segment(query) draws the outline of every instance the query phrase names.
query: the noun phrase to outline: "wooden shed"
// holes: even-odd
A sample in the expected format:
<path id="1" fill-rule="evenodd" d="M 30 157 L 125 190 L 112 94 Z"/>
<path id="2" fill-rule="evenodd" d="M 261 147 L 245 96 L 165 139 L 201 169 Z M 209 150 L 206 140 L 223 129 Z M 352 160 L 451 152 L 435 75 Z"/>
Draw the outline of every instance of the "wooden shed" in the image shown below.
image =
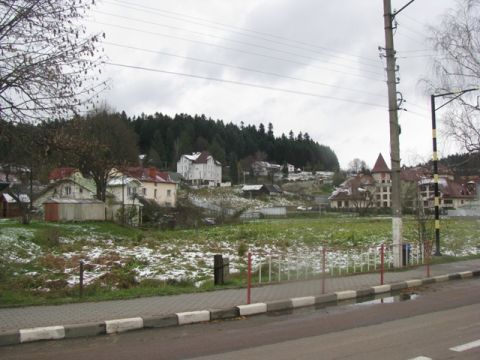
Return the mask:
<path id="1" fill-rule="evenodd" d="M 98 221 L 105 221 L 106 216 L 105 203 L 99 200 L 93 199 L 78 199 L 56 198 L 51 198 L 43 203 L 45 221 L 59 222 L 66 221 L 89 221 L 93 220 Z"/>
<path id="2" fill-rule="evenodd" d="M 2 193 L 4 194 L 0 194 L 0 217 L 6 218 L 19 217 L 22 215 L 21 205 L 10 195 L 6 193 Z M 24 205 L 28 205 L 30 202 L 30 198 L 25 194 L 19 194 L 18 196 L 20 200 Z"/>

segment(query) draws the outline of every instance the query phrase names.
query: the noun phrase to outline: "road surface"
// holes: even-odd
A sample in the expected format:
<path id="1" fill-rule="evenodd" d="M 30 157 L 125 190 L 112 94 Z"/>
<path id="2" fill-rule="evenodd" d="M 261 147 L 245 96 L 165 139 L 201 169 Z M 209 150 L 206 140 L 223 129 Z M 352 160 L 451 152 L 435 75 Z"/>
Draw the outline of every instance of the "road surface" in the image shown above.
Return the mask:
<path id="1" fill-rule="evenodd" d="M 421 288 L 415 300 L 369 304 L 350 304 L 320 309 L 303 309 L 290 314 L 264 315 L 241 319 L 154 330 L 146 330 L 102 337 L 33 343 L 0 348 L 0 359 L 66 359 L 70 360 L 83 359 L 243 359 L 416 359 L 480 359 L 480 279 L 469 279 L 443 283 Z"/>

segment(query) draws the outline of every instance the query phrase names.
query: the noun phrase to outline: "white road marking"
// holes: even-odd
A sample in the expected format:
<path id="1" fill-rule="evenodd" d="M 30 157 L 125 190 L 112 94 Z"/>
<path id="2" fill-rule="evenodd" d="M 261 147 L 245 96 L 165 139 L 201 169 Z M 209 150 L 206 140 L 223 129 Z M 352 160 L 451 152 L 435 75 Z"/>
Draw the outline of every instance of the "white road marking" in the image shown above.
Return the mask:
<path id="1" fill-rule="evenodd" d="M 480 340 L 477 340 L 475 341 L 461 345 L 454 347 L 450 348 L 451 351 L 461 352 L 475 348 L 480 346 Z"/>
<path id="2" fill-rule="evenodd" d="M 432 360 L 431 358 L 423 356 L 418 356 L 420 357 L 416 357 L 408 360 Z"/>

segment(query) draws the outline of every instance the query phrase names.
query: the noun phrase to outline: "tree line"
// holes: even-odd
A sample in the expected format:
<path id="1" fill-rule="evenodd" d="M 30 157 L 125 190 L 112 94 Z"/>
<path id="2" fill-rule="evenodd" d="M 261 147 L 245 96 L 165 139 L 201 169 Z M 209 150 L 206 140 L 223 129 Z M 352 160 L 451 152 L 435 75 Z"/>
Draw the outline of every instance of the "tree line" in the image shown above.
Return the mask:
<path id="1" fill-rule="evenodd" d="M 258 126 L 252 125 L 246 125 L 242 122 L 240 126 L 220 120 L 215 121 L 202 115 L 196 115 L 178 114 L 173 117 L 159 113 L 152 115 L 143 114 L 137 117 L 129 118 L 123 113 L 122 118 L 132 126 L 139 139 L 139 148 L 142 153 L 147 155 L 146 160 L 149 164 L 174 170 L 180 155 L 208 150 L 215 159 L 230 167 L 240 165 L 244 169 L 255 160 L 274 162 L 278 164 L 290 163 L 296 167 L 312 170 L 335 170 L 339 168 L 338 159 L 333 150 L 328 147 L 317 143 L 306 133 L 299 132 L 296 136 L 291 130 L 287 137 L 284 133 L 279 137 L 274 136 L 272 123 L 268 123 L 267 128 L 263 123 Z"/>
<path id="2" fill-rule="evenodd" d="M 93 179 L 97 185 L 98 199 L 104 199 L 106 184 L 110 170 L 115 167 L 139 165 L 140 154 L 145 154 L 142 160 L 144 166 L 154 166 L 164 170 L 175 171 L 177 162 L 181 155 L 207 150 L 225 167 L 231 169 L 227 174 L 234 183 L 238 181 L 238 174 L 241 169 L 248 170 L 252 163 L 257 160 L 275 162 L 279 164 L 290 163 L 296 166 L 313 170 L 335 170 L 339 167 L 336 155 L 330 148 L 313 141 L 307 133 L 295 135 L 291 131 L 288 137 L 283 134 L 280 138 L 273 135 L 273 124 L 268 124 L 267 130 L 262 124 L 258 127 L 243 124 L 239 127 L 231 123 L 226 124 L 220 120 L 215 121 L 204 116 L 193 116 L 182 114 L 171 117 L 157 113 L 150 116 L 143 115 L 131 118 L 124 113 L 112 113 L 105 109 L 82 117 L 78 116 L 68 120 L 58 120 L 36 124 L 0 121 L 1 132 L 0 153 L 4 170 L 13 171 L 14 167 L 29 168 L 35 179 L 46 181 L 49 170 L 61 166 L 77 167 L 84 175 Z"/>

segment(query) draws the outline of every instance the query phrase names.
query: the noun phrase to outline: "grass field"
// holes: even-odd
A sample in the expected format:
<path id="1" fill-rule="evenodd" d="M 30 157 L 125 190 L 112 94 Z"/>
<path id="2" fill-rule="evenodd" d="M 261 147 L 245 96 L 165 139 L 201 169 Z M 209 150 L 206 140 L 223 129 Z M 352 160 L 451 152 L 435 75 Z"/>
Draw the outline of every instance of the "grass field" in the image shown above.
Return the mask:
<path id="1" fill-rule="evenodd" d="M 211 281 L 214 254 L 220 253 L 230 258 L 231 272 L 239 272 L 244 269 L 247 251 L 251 251 L 257 257 L 273 254 L 302 254 L 315 252 L 324 245 L 333 248 L 374 247 L 382 243 L 389 244 L 391 237 L 391 219 L 384 217 L 330 216 L 326 217 L 266 220 L 234 225 L 207 227 L 197 229 L 161 231 L 126 228 L 110 223 L 79 223 L 59 224 L 35 222 L 26 227 L 13 221 L 0 221 L 0 306 L 78 301 L 78 280 L 79 264 L 81 260 L 85 262 L 85 300 L 95 300 L 210 290 L 214 288 Z M 442 253 L 454 256 L 480 255 L 480 220 L 468 219 L 447 219 L 442 221 Z M 413 218 L 404 218 L 404 237 L 406 242 L 414 243 L 418 241 L 417 224 Z M 241 279 L 234 276 L 231 286 L 241 284 Z"/>

